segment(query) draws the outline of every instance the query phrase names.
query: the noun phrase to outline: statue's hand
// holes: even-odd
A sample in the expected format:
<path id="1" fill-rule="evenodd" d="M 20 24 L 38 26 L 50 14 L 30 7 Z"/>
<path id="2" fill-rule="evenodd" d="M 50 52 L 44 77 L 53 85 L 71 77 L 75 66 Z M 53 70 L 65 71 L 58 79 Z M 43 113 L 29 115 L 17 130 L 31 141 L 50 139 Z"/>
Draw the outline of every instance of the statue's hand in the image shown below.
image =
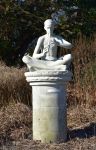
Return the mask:
<path id="1" fill-rule="evenodd" d="M 46 56 L 46 53 L 49 51 L 44 49 L 43 52 L 39 53 L 40 54 L 36 53 L 35 54 L 34 52 L 32 57 L 38 59 L 39 59 Z"/>
<path id="2" fill-rule="evenodd" d="M 48 50 L 43 50 L 42 54 L 43 52 L 43 56 L 47 56 L 46 55 L 48 52 Z"/>

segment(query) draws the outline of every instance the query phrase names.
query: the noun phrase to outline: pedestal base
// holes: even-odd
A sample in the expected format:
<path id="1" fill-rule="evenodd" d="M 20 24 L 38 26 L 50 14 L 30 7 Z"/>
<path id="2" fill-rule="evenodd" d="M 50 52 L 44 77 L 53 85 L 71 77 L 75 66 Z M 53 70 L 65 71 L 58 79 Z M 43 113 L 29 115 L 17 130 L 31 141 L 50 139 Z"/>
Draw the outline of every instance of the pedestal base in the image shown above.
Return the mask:
<path id="1" fill-rule="evenodd" d="M 65 72 L 63 71 L 44 71 L 42 72 L 38 71 L 35 72 L 29 72 L 25 73 L 26 78 L 32 87 L 32 97 L 33 103 L 32 101 L 33 107 L 32 105 L 33 113 L 33 140 L 41 140 L 41 142 L 55 142 L 59 140 L 66 141 L 67 137 L 67 123 L 66 104 L 66 82 L 70 80 L 72 75 L 70 72 L 66 71 Z"/>

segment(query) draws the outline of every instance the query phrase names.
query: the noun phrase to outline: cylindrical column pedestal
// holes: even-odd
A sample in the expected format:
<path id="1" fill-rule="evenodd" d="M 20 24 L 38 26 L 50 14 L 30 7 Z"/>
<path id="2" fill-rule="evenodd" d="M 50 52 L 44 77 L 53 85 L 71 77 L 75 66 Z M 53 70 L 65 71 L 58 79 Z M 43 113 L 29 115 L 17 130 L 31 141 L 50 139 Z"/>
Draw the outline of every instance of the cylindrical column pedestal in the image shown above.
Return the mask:
<path id="1" fill-rule="evenodd" d="M 67 72 L 49 71 L 44 71 L 42 72 L 38 71 L 34 72 L 29 72 L 25 73 L 26 78 L 32 87 L 32 92 L 33 116 L 33 140 L 41 140 L 41 142 L 55 142 L 60 140 L 65 141 L 66 141 L 67 137 L 67 123 L 66 104 L 66 82 L 70 80 L 72 75 L 70 72 L 66 71 Z"/>

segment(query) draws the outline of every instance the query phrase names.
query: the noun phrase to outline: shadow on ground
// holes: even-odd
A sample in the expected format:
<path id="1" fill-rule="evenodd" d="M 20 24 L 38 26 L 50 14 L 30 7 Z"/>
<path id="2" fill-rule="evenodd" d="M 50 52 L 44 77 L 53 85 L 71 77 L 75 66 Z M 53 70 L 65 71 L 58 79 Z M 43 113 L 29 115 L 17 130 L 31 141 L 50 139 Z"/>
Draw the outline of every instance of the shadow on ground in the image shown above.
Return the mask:
<path id="1" fill-rule="evenodd" d="M 69 129 L 68 134 L 68 140 L 76 138 L 81 138 L 79 139 L 94 137 L 92 136 L 96 136 L 96 123 L 90 123 L 90 125 L 85 127 L 82 129 L 75 129 L 70 131 Z"/>

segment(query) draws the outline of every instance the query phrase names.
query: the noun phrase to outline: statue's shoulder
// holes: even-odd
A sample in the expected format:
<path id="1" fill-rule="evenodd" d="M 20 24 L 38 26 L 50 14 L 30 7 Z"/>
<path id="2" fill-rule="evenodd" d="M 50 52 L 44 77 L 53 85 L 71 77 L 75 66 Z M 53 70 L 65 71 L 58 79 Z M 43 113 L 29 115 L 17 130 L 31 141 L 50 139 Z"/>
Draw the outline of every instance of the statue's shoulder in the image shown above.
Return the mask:
<path id="1" fill-rule="evenodd" d="M 45 35 L 43 35 L 38 38 L 39 41 L 43 41 L 45 39 Z"/>

